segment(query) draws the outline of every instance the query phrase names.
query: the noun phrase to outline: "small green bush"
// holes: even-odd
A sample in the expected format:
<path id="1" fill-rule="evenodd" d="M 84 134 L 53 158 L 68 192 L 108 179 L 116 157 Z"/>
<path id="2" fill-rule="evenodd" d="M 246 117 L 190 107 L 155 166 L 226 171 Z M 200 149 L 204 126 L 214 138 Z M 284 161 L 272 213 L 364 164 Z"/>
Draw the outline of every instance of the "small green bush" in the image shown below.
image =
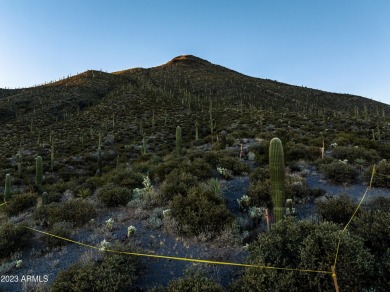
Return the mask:
<path id="1" fill-rule="evenodd" d="M 209 163 L 207 163 L 204 159 L 198 158 L 197 158 L 189 164 L 185 166 L 185 171 L 190 173 L 194 176 L 195 176 L 200 180 L 204 180 L 210 178 L 212 175 L 212 169 Z"/>
<path id="2" fill-rule="evenodd" d="M 164 198 L 168 200 L 172 199 L 176 194 L 186 195 L 189 189 L 194 186 L 198 184 L 198 179 L 190 173 L 185 172 L 181 172 L 178 170 L 174 170 L 169 174 L 163 182 L 161 186 L 161 191 Z"/>
<path id="3" fill-rule="evenodd" d="M 123 187 L 107 186 L 106 186 L 99 192 L 98 197 L 105 206 L 110 207 L 125 206 L 131 198 L 131 190 L 128 189 Z"/>
<path id="4" fill-rule="evenodd" d="M 250 255 L 249 260 L 252 264 L 299 269 L 329 270 L 329 264 L 334 261 L 335 252 L 340 233 L 339 226 L 329 222 L 317 224 L 304 221 L 297 221 L 289 217 L 273 225 L 271 231 L 259 236 L 256 241 L 251 244 L 249 248 Z M 334 286 L 329 275 L 318 273 L 302 273 L 294 271 L 285 271 L 270 269 L 254 269 L 248 268 L 240 279 L 234 282 L 231 287 L 231 291 L 334 291 Z M 337 275 L 340 291 L 379 291 L 373 282 L 367 280 L 373 276 L 373 257 L 365 247 L 361 238 L 346 232 L 341 241 L 337 266 Z"/>
<path id="5" fill-rule="evenodd" d="M 31 243 L 32 235 L 32 231 L 24 227 L 24 225 L 7 223 L 0 226 L 0 258 L 4 258 L 8 256 L 17 251 L 21 251 Z"/>
<path id="6" fill-rule="evenodd" d="M 176 292 L 189 291 L 215 292 L 221 292 L 226 291 L 221 285 L 217 283 L 212 279 L 208 277 L 205 273 L 199 272 L 195 272 L 191 273 L 187 272 L 183 277 L 170 281 L 167 287 L 164 291 Z"/>
<path id="7" fill-rule="evenodd" d="M 172 214 L 179 224 L 180 232 L 195 235 L 202 233 L 212 234 L 221 232 L 225 227 L 233 222 L 233 216 L 227 209 L 224 202 L 220 196 L 216 196 L 214 191 L 209 186 L 201 184 L 201 185 L 191 188 L 187 196 L 177 195 L 172 199 L 171 208 Z"/>
<path id="8" fill-rule="evenodd" d="M 385 187 L 390 188 L 390 160 L 389 162 L 385 161 L 382 161 L 376 165 L 376 173 L 374 176 L 373 180 L 372 185 L 376 187 Z M 367 171 L 365 175 L 367 181 L 369 182 L 371 178 L 372 174 L 372 167 L 370 167 Z"/>
<path id="9" fill-rule="evenodd" d="M 335 222 L 335 223 L 344 225 L 348 222 L 351 217 L 357 206 L 350 197 L 344 194 L 339 195 L 341 196 L 336 197 L 326 198 L 323 200 L 316 202 L 317 212 L 322 220 Z"/>
<path id="10" fill-rule="evenodd" d="M 62 237 L 67 238 L 71 235 L 71 231 L 73 227 L 73 224 L 69 222 L 63 222 L 65 221 L 61 222 L 54 223 L 50 229 L 50 233 Z M 69 242 L 52 236 L 44 236 L 43 238 L 46 243 L 47 243 L 49 247 L 54 247 L 69 244 Z"/>
<path id="11" fill-rule="evenodd" d="M 245 172 L 249 172 L 249 167 L 238 158 L 236 157 L 224 157 L 220 159 L 219 158 L 218 167 L 220 167 L 225 168 L 233 172 L 234 175 L 239 175 L 244 173 Z"/>
<path id="12" fill-rule="evenodd" d="M 270 176 L 268 167 L 259 167 L 252 171 L 249 177 L 251 182 L 253 183 L 262 182 L 269 180 Z"/>
<path id="13" fill-rule="evenodd" d="M 38 198 L 37 194 L 33 193 L 26 193 L 22 194 L 14 195 L 11 200 L 7 203 L 4 209 L 7 214 L 9 217 L 17 215 L 21 212 L 25 211 L 27 209 L 36 205 L 37 199 Z"/>
<path id="14" fill-rule="evenodd" d="M 333 151 L 333 158 L 342 160 L 346 159 L 351 163 L 357 159 L 364 159 L 370 163 L 374 163 L 378 161 L 380 158 L 376 150 L 370 149 L 368 150 L 362 147 L 351 147 L 337 146 Z"/>
<path id="15" fill-rule="evenodd" d="M 258 181 L 254 183 L 251 183 L 248 189 L 248 195 L 250 198 L 250 205 L 260 207 L 260 206 L 265 207 L 272 208 L 273 204 L 271 194 L 271 183 L 269 179 L 265 180 L 267 181 L 261 182 L 263 181 Z"/>
<path id="16" fill-rule="evenodd" d="M 52 285 L 50 291 L 55 292 L 70 291 L 68 292 L 85 291 L 100 291 L 105 292 L 118 291 L 122 291 L 130 289 L 132 285 L 138 277 L 139 264 L 137 259 L 134 256 L 107 253 L 102 261 L 87 264 L 83 266 L 79 263 L 76 264 L 64 271 L 60 272 Z"/>
<path id="17" fill-rule="evenodd" d="M 328 179 L 334 183 L 338 184 L 347 183 L 353 183 L 356 179 L 358 175 L 358 171 L 352 166 L 346 163 L 341 162 L 337 161 L 335 161 L 329 164 L 323 164 L 320 166 L 320 170 L 324 175 L 326 179 Z"/>
<path id="18" fill-rule="evenodd" d="M 81 226 L 88 222 L 97 215 L 95 208 L 87 201 L 81 198 L 77 198 L 65 202 L 61 204 L 52 204 L 39 207 L 34 213 L 34 219 L 40 221 L 46 221 L 52 225 L 58 222 L 65 221 L 74 223 L 75 226 Z"/>

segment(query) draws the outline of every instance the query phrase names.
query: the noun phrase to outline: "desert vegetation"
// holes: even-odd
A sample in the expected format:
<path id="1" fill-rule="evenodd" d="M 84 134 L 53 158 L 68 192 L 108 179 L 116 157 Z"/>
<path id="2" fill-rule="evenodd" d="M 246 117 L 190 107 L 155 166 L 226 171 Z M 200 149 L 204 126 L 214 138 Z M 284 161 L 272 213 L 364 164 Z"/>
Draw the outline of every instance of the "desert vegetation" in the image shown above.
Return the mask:
<path id="1" fill-rule="evenodd" d="M 15 90 L 0 90 L 0 201 L 0 264 L 2 275 L 48 274 L 48 282 L 31 284 L 7 283 L 1 288 L 7 291 L 25 290 L 32 291 L 104 291 L 140 289 L 155 291 L 185 291 L 195 286 L 200 291 L 333 291 L 334 285 L 330 272 L 340 238 L 339 255 L 336 271 L 341 291 L 385 291 L 389 284 L 390 164 L 390 106 L 357 96 L 330 93 L 246 76 L 193 56 L 180 56 L 163 65 L 147 69 L 139 68 L 111 73 L 92 70 L 40 86 Z M 247 267 L 228 267 L 135 256 L 125 252 L 203 259 L 293 269 L 287 270 Z M 341 232 L 357 208 L 359 199 L 371 182 L 373 187 L 341 238 Z M 42 232 L 58 235 L 53 237 Z"/>

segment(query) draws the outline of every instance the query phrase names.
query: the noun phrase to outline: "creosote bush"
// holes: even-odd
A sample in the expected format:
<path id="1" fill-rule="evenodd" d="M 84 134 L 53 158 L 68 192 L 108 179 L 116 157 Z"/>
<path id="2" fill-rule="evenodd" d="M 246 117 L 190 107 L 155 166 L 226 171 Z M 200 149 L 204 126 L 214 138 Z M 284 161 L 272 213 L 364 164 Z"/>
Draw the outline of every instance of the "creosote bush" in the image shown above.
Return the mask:
<path id="1" fill-rule="evenodd" d="M 353 203 L 351 198 L 344 194 L 339 195 L 341 196 L 336 197 L 324 198 L 316 202 L 317 212 L 320 217 L 323 221 L 331 221 L 335 223 L 344 225 L 348 222 L 356 208 L 357 204 Z"/>
<path id="2" fill-rule="evenodd" d="M 69 222 L 61 221 L 63 222 L 58 222 L 53 224 L 50 229 L 50 233 L 61 237 L 68 238 L 70 237 L 72 228 L 73 228 L 73 224 Z M 62 246 L 63 245 L 69 244 L 69 242 L 52 236 L 44 236 L 43 239 L 48 245 L 50 247 Z"/>
<path id="3" fill-rule="evenodd" d="M 162 289 L 154 290 L 161 292 L 172 292 L 193 291 L 216 292 L 221 292 L 226 291 L 221 285 L 217 283 L 212 279 L 207 276 L 204 272 L 186 272 L 183 277 L 170 281 L 167 287 Z"/>
<path id="4" fill-rule="evenodd" d="M 300 269 L 329 270 L 331 264 L 334 260 L 335 252 L 340 233 L 339 226 L 328 222 L 317 224 L 304 221 L 297 221 L 292 218 L 287 218 L 273 225 L 271 231 L 261 236 L 249 246 L 250 258 L 250 263 L 260 265 Z M 332 278 L 327 274 L 290 271 L 283 271 L 271 269 L 260 269 L 248 268 L 242 277 L 233 283 L 231 287 L 231 291 L 334 291 Z M 375 284 L 366 280 L 373 275 L 374 269 L 373 257 L 365 247 L 361 238 L 346 232 L 341 241 L 337 266 L 337 275 L 340 291 L 361 291 L 365 289 L 376 289 Z"/>
<path id="5" fill-rule="evenodd" d="M 28 229 L 24 227 L 25 225 L 20 224 L 4 223 L 0 228 L 0 259 L 4 258 L 17 251 L 21 251 L 31 243 L 32 236 L 32 232 Z"/>
<path id="6" fill-rule="evenodd" d="M 176 195 L 180 194 L 184 196 L 186 195 L 190 188 L 198 184 L 198 179 L 190 173 L 185 172 L 181 172 L 178 170 L 174 170 L 168 175 L 166 177 L 161 186 L 161 191 L 163 196 L 166 200 L 170 200 Z"/>
<path id="7" fill-rule="evenodd" d="M 372 184 L 375 187 L 385 187 L 390 188 L 390 161 L 382 161 L 377 164 L 375 169 L 376 171 Z M 367 181 L 369 182 L 371 179 L 372 171 L 372 167 L 369 167 L 365 175 Z"/>
<path id="8" fill-rule="evenodd" d="M 131 190 L 128 189 L 123 187 L 117 187 L 113 185 L 109 185 L 105 187 L 98 193 L 98 197 L 105 206 L 110 207 L 124 206 L 128 203 L 131 198 L 132 195 Z"/>
<path id="9" fill-rule="evenodd" d="M 25 211 L 27 209 L 36 205 L 37 199 L 38 198 L 37 194 L 33 193 L 24 193 L 22 194 L 14 195 L 11 200 L 7 202 L 7 204 L 3 207 L 5 211 L 9 217 L 17 215 L 21 212 Z"/>
<path id="10" fill-rule="evenodd" d="M 356 180 L 358 173 L 358 171 L 352 166 L 346 163 L 338 161 L 333 161 L 332 163 L 328 164 L 322 164 L 320 167 L 320 171 L 324 174 L 325 178 L 337 184 L 348 183 L 352 183 Z"/>
<path id="11" fill-rule="evenodd" d="M 127 255 L 114 254 L 110 253 L 106 253 L 102 261 L 94 262 L 83 265 L 80 263 L 75 264 L 66 270 L 59 273 L 52 286 L 50 291 L 56 292 L 67 291 L 100 291 L 104 292 L 117 291 L 122 291 L 131 289 L 132 285 L 138 277 L 139 265 L 137 258 Z M 126 250 L 124 247 L 122 250 Z"/>
<path id="12" fill-rule="evenodd" d="M 95 207 L 85 200 L 81 198 L 76 198 L 78 199 L 73 199 L 60 204 L 54 203 L 47 205 L 42 206 L 34 212 L 34 219 L 40 221 L 47 221 L 50 225 L 63 221 L 70 222 L 77 226 L 81 226 L 88 222 L 97 215 Z"/>
<path id="13" fill-rule="evenodd" d="M 222 198 L 216 195 L 214 190 L 206 184 L 203 183 L 195 187 L 192 187 L 188 192 L 187 196 L 177 195 L 173 198 L 171 205 L 172 214 L 178 223 L 181 233 L 188 233 L 194 235 L 199 235 L 200 233 L 213 234 L 219 233 L 226 227 L 233 222 L 233 215 L 228 211 Z"/>

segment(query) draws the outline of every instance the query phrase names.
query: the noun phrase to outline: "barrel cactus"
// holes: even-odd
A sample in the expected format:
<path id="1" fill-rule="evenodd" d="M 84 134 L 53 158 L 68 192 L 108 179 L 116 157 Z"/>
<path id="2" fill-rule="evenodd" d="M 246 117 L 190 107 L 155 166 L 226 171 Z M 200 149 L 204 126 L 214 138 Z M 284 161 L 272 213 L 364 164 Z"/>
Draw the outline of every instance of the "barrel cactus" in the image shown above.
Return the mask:
<path id="1" fill-rule="evenodd" d="M 271 191 L 272 199 L 274 207 L 273 209 L 275 220 L 276 222 L 283 219 L 285 211 L 284 205 L 286 201 L 285 194 L 285 184 L 284 186 L 285 178 L 284 155 L 282 143 L 279 138 L 273 138 L 270 143 L 269 150 L 269 167 L 271 183 Z"/>

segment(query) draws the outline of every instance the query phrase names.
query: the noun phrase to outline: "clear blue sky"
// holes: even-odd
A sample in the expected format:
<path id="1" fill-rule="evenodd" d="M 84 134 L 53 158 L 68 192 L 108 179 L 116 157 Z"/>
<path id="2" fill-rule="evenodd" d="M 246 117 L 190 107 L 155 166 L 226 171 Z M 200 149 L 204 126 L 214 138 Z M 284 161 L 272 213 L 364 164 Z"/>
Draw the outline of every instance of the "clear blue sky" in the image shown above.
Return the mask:
<path id="1" fill-rule="evenodd" d="M 101 69 L 109 72 L 136 67 L 150 67 L 160 65 L 180 54 L 191 54 L 251 76 L 263 78 L 330 91 L 361 95 L 390 104 L 390 0 L 384 0 L 293 0 L 216 1 L 210 0 L 174 1 L 164 0 L 90 1 L 76 0 L 0 0 L 0 87 L 23 87 L 45 82 L 90 69 Z"/>

